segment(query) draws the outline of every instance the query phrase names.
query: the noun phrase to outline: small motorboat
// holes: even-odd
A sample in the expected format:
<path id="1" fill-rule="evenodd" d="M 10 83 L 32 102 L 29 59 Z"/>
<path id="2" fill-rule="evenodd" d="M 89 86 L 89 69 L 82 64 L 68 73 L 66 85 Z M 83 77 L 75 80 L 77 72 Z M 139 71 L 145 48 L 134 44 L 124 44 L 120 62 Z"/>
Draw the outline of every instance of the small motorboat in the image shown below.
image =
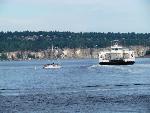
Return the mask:
<path id="1" fill-rule="evenodd" d="M 62 67 L 58 64 L 53 63 L 51 64 L 45 64 L 43 67 L 43 69 L 57 69 Z"/>

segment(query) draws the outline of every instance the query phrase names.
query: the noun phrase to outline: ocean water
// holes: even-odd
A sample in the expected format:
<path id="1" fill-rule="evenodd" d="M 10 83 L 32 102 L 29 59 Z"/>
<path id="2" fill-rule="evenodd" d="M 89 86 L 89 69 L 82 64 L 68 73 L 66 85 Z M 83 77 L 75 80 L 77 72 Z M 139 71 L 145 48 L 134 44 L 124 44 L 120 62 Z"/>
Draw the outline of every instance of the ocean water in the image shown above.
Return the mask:
<path id="1" fill-rule="evenodd" d="M 150 113 L 150 58 L 137 58 L 135 65 L 119 66 L 102 66 L 98 64 L 98 59 L 80 59 L 58 60 L 44 60 L 22 61 L 1 61 L 0 64 L 0 113 Z M 57 69 L 43 69 L 43 64 L 54 62 L 61 64 L 63 68 Z"/>

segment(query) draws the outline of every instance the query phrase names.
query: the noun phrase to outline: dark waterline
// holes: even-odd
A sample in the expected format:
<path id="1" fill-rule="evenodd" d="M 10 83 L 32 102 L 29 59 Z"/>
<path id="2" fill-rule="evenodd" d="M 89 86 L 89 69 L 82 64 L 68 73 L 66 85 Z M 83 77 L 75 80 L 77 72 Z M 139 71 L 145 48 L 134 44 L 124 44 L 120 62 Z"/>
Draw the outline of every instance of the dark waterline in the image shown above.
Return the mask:
<path id="1" fill-rule="evenodd" d="M 54 61 L 60 63 L 63 67 L 59 69 L 53 69 L 45 70 L 41 68 L 44 64 L 53 62 L 49 60 L 25 61 L 11 61 L 13 62 L 6 61 L 0 62 L 0 112 L 5 113 L 69 113 L 131 113 L 150 113 L 150 58 L 137 58 L 135 65 L 125 66 L 102 66 L 98 65 L 98 59 L 60 60 Z"/>

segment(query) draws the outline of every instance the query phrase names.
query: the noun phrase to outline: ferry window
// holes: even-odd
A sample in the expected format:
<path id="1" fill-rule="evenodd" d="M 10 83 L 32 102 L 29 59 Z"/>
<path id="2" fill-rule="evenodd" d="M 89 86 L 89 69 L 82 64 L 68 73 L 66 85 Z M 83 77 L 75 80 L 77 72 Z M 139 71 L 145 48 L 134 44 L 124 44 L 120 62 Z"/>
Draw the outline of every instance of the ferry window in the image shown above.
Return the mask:
<path id="1" fill-rule="evenodd" d="M 115 48 L 115 50 L 118 50 L 118 48 Z"/>

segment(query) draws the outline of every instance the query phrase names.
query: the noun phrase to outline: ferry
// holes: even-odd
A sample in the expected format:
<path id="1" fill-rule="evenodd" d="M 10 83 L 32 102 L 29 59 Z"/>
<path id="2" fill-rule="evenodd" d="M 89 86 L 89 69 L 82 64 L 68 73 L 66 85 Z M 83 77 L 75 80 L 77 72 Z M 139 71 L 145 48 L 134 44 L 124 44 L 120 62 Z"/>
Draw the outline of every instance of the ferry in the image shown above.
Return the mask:
<path id="1" fill-rule="evenodd" d="M 120 45 L 118 40 L 114 40 L 116 41 L 113 41 L 111 46 L 109 50 L 101 51 L 99 54 L 99 64 L 102 65 L 133 65 L 135 62 L 135 56 L 134 51 L 127 48 L 125 48 L 121 45 Z"/>

